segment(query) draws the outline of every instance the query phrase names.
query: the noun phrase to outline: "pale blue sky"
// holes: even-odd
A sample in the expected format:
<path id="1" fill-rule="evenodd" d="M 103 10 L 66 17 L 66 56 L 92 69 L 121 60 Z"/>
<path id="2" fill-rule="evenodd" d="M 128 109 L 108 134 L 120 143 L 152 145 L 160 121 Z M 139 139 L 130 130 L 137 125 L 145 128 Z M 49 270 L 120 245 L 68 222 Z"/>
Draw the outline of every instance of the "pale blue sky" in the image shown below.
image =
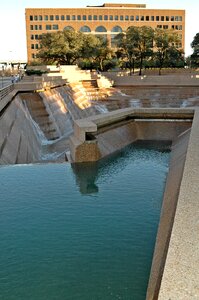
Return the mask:
<path id="1" fill-rule="evenodd" d="M 2 0 L 0 6 L 0 34 L 1 38 L 0 55 L 0 61 L 5 60 L 26 60 L 27 57 L 26 52 L 26 42 L 25 19 L 25 8 L 43 8 L 47 7 L 52 8 L 57 7 L 61 8 L 72 7 L 85 7 L 88 5 L 101 5 L 105 2 L 112 3 L 141 3 L 146 4 L 147 8 L 179 9 L 186 9 L 186 29 L 185 40 L 186 38 L 185 52 L 186 56 L 192 53 L 192 49 L 189 47 L 195 35 L 199 32 L 199 0 L 149 0 L 145 1 L 139 0 L 132 1 L 128 0 L 122 1 L 106 0 L 108 1 L 94 0 L 71 0 L 73 1 L 60 0 Z"/>

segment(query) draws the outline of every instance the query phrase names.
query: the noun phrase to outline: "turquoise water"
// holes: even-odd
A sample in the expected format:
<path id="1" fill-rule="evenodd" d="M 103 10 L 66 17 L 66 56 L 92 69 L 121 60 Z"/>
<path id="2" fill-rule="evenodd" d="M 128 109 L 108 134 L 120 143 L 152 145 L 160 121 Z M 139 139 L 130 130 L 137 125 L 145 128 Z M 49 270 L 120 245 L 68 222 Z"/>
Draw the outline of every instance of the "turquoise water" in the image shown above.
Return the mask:
<path id="1" fill-rule="evenodd" d="M 146 149 L 140 146 L 127 148 L 123 151 L 97 164 L 81 164 L 72 167 L 68 164 L 62 164 L 7 166 L 0 168 L 0 185 L 1 189 L 0 200 L 0 300 L 56 300 L 92 300 L 110 300 L 114 299 L 133 300 L 141 300 L 145 298 L 161 205 L 161 201 L 168 168 L 169 153 L 152 149 Z"/>

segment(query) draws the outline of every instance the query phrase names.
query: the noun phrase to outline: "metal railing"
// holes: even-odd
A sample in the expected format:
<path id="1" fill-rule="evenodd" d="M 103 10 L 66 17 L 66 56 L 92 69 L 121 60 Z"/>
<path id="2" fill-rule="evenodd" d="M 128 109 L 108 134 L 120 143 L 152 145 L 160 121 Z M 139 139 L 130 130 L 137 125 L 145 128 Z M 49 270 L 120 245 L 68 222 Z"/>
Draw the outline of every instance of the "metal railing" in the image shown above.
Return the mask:
<path id="1" fill-rule="evenodd" d="M 5 97 L 11 92 L 14 90 L 14 84 L 11 84 L 1 89 L 0 90 L 0 100 L 1 100 Z"/>

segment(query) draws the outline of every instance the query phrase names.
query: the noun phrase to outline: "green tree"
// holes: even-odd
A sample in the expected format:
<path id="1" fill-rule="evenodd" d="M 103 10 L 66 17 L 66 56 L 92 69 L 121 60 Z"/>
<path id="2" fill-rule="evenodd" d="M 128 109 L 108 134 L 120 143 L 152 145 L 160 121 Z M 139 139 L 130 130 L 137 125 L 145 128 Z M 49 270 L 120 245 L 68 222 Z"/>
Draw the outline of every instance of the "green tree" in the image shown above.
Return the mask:
<path id="1" fill-rule="evenodd" d="M 179 39 L 176 33 L 170 30 L 164 30 L 157 28 L 154 33 L 154 40 L 155 44 L 154 51 L 154 55 L 157 60 L 157 64 L 159 68 L 159 75 L 161 75 L 161 70 L 164 65 L 165 61 L 168 64 L 172 65 L 172 62 L 174 62 L 176 58 L 177 60 L 182 59 L 182 52 L 181 52 L 175 47 L 175 43 L 179 43 Z"/>
<path id="2" fill-rule="evenodd" d="M 115 38 L 116 44 L 118 48 L 116 52 L 117 58 L 120 59 L 125 62 L 126 67 L 129 68 L 130 72 L 130 75 L 134 74 L 135 62 L 135 61 L 137 54 L 137 46 L 138 32 L 137 27 L 131 27 L 131 31 L 127 30 L 127 32 L 125 33 L 119 33 Z"/>
<path id="3" fill-rule="evenodd" d="M 47 33 L 42 35 L 42 39 L 40 44 L 41 48 L 38 53 L 38 57 L 46 63 L 55 63 L 55 62 L 68 65 L 76 63 L 77 61 L 81 56 L 81 51 L 84 41 L 84 37 L 83 33 L 79 32 L 76 32 L 72 30 L 63 30 L 65 31 L 61 31 L 52 33 Z"/>
<path id="4" fill-rule="evenodd" d="M 82 57 L 85 58 L 85 57 L 90 59 L 89 60 L 101 71 L 104 71 L 105 64 L 107 64 L 109 60 L 110 62 L 114 56 L 114 50 L 109 47 L 108 42 L 104 39 L 99 37 L 93 36 L 89 36 L 91 37 L 87 37 L 87 43 L 84 44 L 83 48 Z"/>
<path id="5" fill-rule="evenodd" d="M 152 56 L 154 30 L 150 27 L 146 26 L 138 27 L 132 26 L 127 29 L 126 34 L 122 33 L 117 36 L 116 35 L 117 43 L 117 44 L 119 48 L 117 52 L 118 55 L 122 58 L 126 57 L 127 61 L 127 66 L 128 64 L 130 71 L 130 75 L 132 71 L 132 69 L 134 73 L 134 68 L 135 62 L 138 62 L 139 70 L 139 75 L 141 75 L 143 66 L 144 60 L 145 59 Z"/>
<path id="6" fill-rule="evenodd" d="M 191 44 L 192 50 L 193 48 L 193 52 L 190 58 L 191 63 L 191 67 L 197 68 L 198 66 L 199 68 L 199 33 L 197 33 L 194 38 Z"/>

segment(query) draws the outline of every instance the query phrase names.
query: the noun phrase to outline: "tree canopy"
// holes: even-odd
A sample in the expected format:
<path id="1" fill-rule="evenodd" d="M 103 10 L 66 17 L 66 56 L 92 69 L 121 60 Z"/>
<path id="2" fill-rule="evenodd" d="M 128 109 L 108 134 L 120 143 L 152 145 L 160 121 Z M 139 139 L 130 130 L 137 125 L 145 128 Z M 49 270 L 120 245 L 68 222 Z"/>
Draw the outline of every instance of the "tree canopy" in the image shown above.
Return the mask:
<path id="1" fill-rule="evenodd" d="M 86 34 L 67 29 L 61 31 L 43 34 L 40 43 L 40 48 L 37 57 L 43 62 L 51 64 L 55 63 L 71 65 L 72 64 L 79 64 L 83 67 L 92 69 L 93 68 L 98 69 L 102 71 L 114 66 L 122 64 L 129 69 L 131 74 L 135 67 L 139 69 L 139 75 L 141 75 L 143 67 L 149 66 L 159 67 L 160 73 L 163 66 L 176 66 L 177 61 L 183 61 L 183 53 L 176 48 L 176 43 L 178 43 L 178 37 L 173 30 L 171 31 L 163 29 L 153 29 L 147 26 L 143 26 L 139 27 L 135 26 L 130 26 L 126 32 L 117 34 L 114 41 L 116 48 L 111 48 L 106 38 L 91 34 Z M 197 37 L 192 45 L 194 49 L 194 55 L 197 57 L 198 46 Z"/>
<path id="2" fill-rule="evenodd" d="M 194 38 L 191 44 L 192 50 L 193 48 L 193 52 L 190 58 L 191 66 L 192 67 L 199 67 L 199 33 L 197 33 Z"/>
<path id="3" fill-rule="evenodd" d="M 172 61 L 176 61 L 175 62 L 180 59 L 183 59 L 182 52 L 175 47 L 175 44 L 179 42 L 179 40 L 178 35 L 172 30 L 168 30 L 156 28 L 154 32 L 154 58 L 157 62 L 157 66 L 159 67 L 159 75 L 161 75 L 161 70 L 165 63 L 165 61 L 167 66 L 172 66 Z M 173 66 L 175 66 L 174 62 Z"/>

